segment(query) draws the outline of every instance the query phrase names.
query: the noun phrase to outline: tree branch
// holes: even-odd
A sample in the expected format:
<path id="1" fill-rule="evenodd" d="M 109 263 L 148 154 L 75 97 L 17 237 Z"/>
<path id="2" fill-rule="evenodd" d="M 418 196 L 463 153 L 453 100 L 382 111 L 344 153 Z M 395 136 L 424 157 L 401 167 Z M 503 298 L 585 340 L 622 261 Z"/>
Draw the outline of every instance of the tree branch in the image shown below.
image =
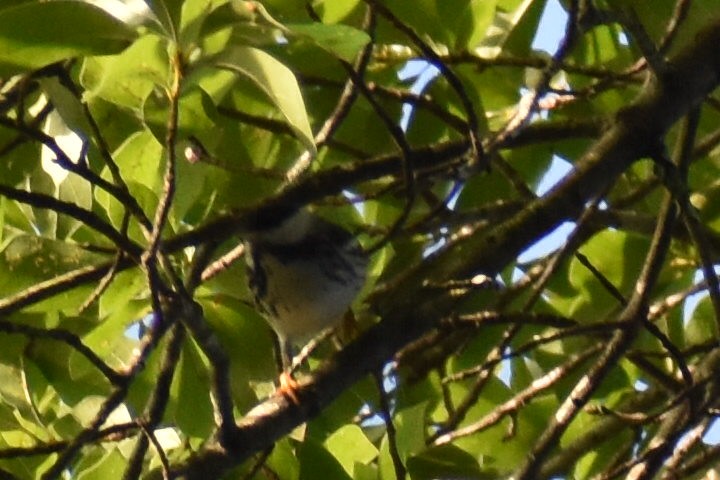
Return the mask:
<path id="1" fill-rule="evenodd" d="M 720 41 L 720 30 L 717 23 L 711 23 L 697 38 L 695 43 L 670 60 L 670 73 L 646 87 L 634 103 L 619 113 L 602 136 L 594 143 L 576 164 L 576 169 L 545 196 L 531 202 L 522 211 L 496 226 L 480 231 L 469 229 L 441 250 L 375 292 L 368 300 L 383 320 L 320 367 L 312 379 L 302 383 L 297 395 L 303 400 L 296 408 L 280 398 L 269 399 L 239 421 L 226 450 L 210 445 L 188 462 L 174 467 L 174 473 L 184 473 L 190 478 L 206 478 L 242 461 L 313 416 L 351 385 L 386 361 L 405 344 L 425 333 L 455 300 L 437 292 L 430 296 L 422 284 L 428 277 L 441 281 L 468 277 L 479 271 L 490 275 L 502 269 L 533 240 L 565 220 L 575 218 L 583 204 L 604 190 L 635 160 L 649 153 L 648 146 L 657 144 L 669 127 L 705 97 L 720 82 L 720 62 L 716 54 L 716 46 Z M 270 214 L 253 218 L 253 214 L 237 215 L 241 226 L 232 226 L 226 219 L 209 228 L 222 224 L 236 232 L 245 228 L 267 226 L 287 214 L 282 209 L 300 203 L 291 199 L 315 200 L 330 182 L 335 190 L 343 188 L 351 178 L 343 178 L 350 170 L 333 170 L 338 176 L 331 182 L 321 174 L 285 189 L 252 212 Z M 632 338 L 632 332 L 624 330 L 616 333 L 598 367 L 589 373 L 572 397 L 582 402 L 588 399 L 591 392 Z M 639 307 L 647 303 L 648 288 L 654 281 L 667 238 L 664 234 L 655 242 L 657 251 L 651 255 L 642 276 L 642 292 L 633 297 L 624 316 L 635 320 L 640 313 Z M 539 444 L 538 453 L 544 454 L 561 429 L 551 431 Z M 573 417 L 577 407 L 561 410 L 558 421 L 564 425 Z M 390 162 L 379 167 L 389 173 L 394 165 Z M 527 472 L 536 470 L 537 463 L 522 469 Z M 365 170 L 366 174 L 380 166 L 375 164 Z M 191 241 L 191 235 L 181 241 Z"/>

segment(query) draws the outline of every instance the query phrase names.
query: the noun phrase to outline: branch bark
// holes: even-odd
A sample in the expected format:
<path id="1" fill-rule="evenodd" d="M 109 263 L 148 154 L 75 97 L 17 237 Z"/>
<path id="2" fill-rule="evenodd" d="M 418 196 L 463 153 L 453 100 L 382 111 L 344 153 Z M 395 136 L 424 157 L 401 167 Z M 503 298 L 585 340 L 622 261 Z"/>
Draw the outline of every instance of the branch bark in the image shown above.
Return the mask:
<path id="1" fill-rule="evenodd" d="M 530 243 L 562 222 L 576 218 L 585 204 L 599 194 L 636 160 L 653 153 L 670 127 L 681 117 L 701 102 L 720 82 L 720 60 L 715 49 L 720 40 L 720 21 L 713 21 L 697 37 L 695 43 L 671 59 L 663 76 L 649 81 L 636 100 L 617 114 L 600 137 L 577 162 L 575 170 L 555 188 L 507 220 L 493 227 L 472 230 L 450 242 L 447 247 L 428 258 L 405 274 L 378 289 L 368 300 L 382 320 L 318 369 L 313 378 L 303 382 L 298 392 L 301 405 L 291 405 L 281 398 L 272 398 L 255 408 L 239 421 L 231 436 L 210 444 L 185 463 L 174 467 L 173 474 L 187 478 L 213 478 L 228 468 L 245 460 L 252 454 L 263 450 L 298 425 L 315 416 L 343 391 L 390 359 L 401 348 L 427 331 L 454 306 L 457 300 L 440 292 L 428 292 L 423 283 L 430 278 L 439 282 L 468 277 L 479 272 L 492 276 L 508 264 Z M 252 212 L 235 218 L 235 229 L 247 228 L 251 219 L 257 225 L 283 214 L 283 210 L 300 198 L 307 200 L 310 192 L 328 191 L 320 187 L 330 178 L 319 174 L 300 184 L 290 186 Z M 332 180 L 336 188 L 341 189 L 350 179 L 341 175 Z M 618 338 L 618 347 L 627 339 Z"/>

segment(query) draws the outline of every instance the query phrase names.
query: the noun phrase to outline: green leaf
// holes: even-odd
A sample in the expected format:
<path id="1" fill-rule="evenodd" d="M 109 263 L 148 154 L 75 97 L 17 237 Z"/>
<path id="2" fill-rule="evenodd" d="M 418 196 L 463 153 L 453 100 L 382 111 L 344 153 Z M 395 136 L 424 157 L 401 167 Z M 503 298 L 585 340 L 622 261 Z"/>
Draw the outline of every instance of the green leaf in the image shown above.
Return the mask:
<path id="1" fill-rule="evenodd" d="M 229 27 L 241 20 L 238 14 L 231 3 L 224 3 L 210 12 L 205 18 L 202 24 L 202 28 L 198 35 L 205 37 L 225 28 Z"/>
<path id="2" fill-rule="evenodd" d="M 197 345 L 192 342 L 185 342 L 175 378 L 171 390 L 171 395 L 174 406 L 169 412 L 176 425 L 182 430 L 184 434 L 202 439 L 211 436 L 214 427 L 213 412 L 210 396 L 211 387 L 208 375 L 208 365 L 202 356 Z M 186 405 L 186 399 L 193 399 L 193 408 L 189 409 Z"/>
<path id="3" fill-rule="evenodd" d="M 214 0 L 186 0 L 182 5 L 181 18 L 182 22 L 181 29 L 181 40 L 183 49 L 189 49 L 193 48 L 200 38 L 204 22 L 210 14 L 213 3 L 218 3 Z"/>
<path id="4" fill-rule="evenodd" d="M 56 241 L 30 235 L 20 235 L 13 238 L 5 247 L 0 258 L 0 291 L 6 296 L 36 283 L 60 274 L 104 260 L 103 256 L 90 253 L 76 245 L 60 241 Z M 63 296 L 61 295 L 54 299 L 59 303 L 55 306 L 64 305 Z M 78 307 L 70 301 L 68 307 Z M 49 304 L 45 303 L 43 308 L 48 308 Z M 33 308 L 39 308 L 36 304 Z"/>
<path id="5" fill-rule="evenodd" d="M 113 367 L 121 368 L 125 367 L 132 354 L 133 349 L 137 346 L 137 341 L 127 337 L 126 331 L 134 321 L 138 321 L 149 312 L 149 301 L 141 297 L 146 287 L 143 276 L 140 272 L 131 270 L 117 274 L 99 301 L 99 324 L 83 337 L 83 341 Z"/>
<path id="6" fill-rule="evenodd" d="M 151 396 L 157 385 L 157 380 L 162 368 L 163 355 L 151 355 L 144 365 L 142 372 L 138 375 L 133 383 L 132 383 L 125 403 L 130 410 L 136 412 L 141 412 L 146 408 Z"/>
<path id="7" fill-rule="evenodd" d="M 448 45 L 452 43 L 453 32 L 449 29 L 444 27 L 443 23 L 438 20 L 441 18 L 440 8 L 443 6 L 438 5 L 438 0 L 420 0 L 409 2 L 402 0 L 391 0 L 384 3 L 394 14 L 398 18 L 402 19 L 403 23 L 411 27 L 421 38 L 432 39 L 432 44 L 440 44 Z M 389 31 L 385 32 L 382 23 L 379 26 L 379 32 L 378 39 L 382 42 L 403 44 L 406 40 L 393 28 L 389 26 Z"/>
<path id="8" fill-rule="evenodd" d="M 43 77 L 38 80 L 43 90 L 50 100 L 53 106 L 61 116 L 63 121 L 71 130 L 80 135 L 88 136 L 91 130 L 80 99 L 74 94 L 55 77 Z"/>
<path id="9" fill-rule="evenodd" d="M 184 91 L 179 101 L 177 130 L 180 138 L 188 138 L 193 137 L 200 141 L 202 145 L 214 145 L 215 138 L 223 134 L 220 127 L 215 121 L 217 114 L 214 103 L 208 94 L 200 88 L 193 86 Z M 168 112 L 169 105 L 166 96 L 158 97 L 152 96 L 145 102 L 143 115 L 145 122 L 154 134 L 159 144 L 164 144 L 167 130 Z"/>
<path id="10" fill-rule="evenodd" d="M 425 447 L 425 428 L 426 422 L 425 413 L 427 406 L 427 402 L 422 402 L 398 411 L 393 420 L 396 428 L 396 440 L 399 453 L 402 459 L 406 460 L 412 455 L 424 449 Z"/>
<path id="11" fill-rule="evenodd" d="M 23 382 L 23 377 L 25 369 L 23 355 L 28 342 L 24 338 L 14 335 L 2 335 L 0 339 L 0 401 L 9 408 L 0 410 L 0 423 L 4 424 L 15 423 L 14 414 L 19 411 L 26 415 L 32 414 Z"/>
<path id="12" fill-rule="evenodd" d="M 718 326 L 711 300 L 709 296 L 705 296 L 697 305 L 686 327 L 685 337 L 688 345 L 701 345 L 711 342 L 720 338 L 720 332 L 718 332 Z"/>
<path id="13" fill-rule="evenodd" d="M 67 344 L 53 340 L 34 340 L 27 349 L 28 363 L 38 368 L 66 405 L 74 406 L 88 396 L 99 395 L 106 395 L 109 391 L 109 385 L 107 381 L 94 367 L 90 368 L 88 362 L 85 358 L 79 358 L 74 355 L 76 351 Z M 81 367 L 80 363 L 85 363 Z"/>
<path id="14" fill-rule="evenodd" d="M 433 447 L 424 451 L 419 455 L 411 457 L 407 463 L 408 472 L 413 480 L 428 480 L 440 478 L 461 478 L 486 479 L 499 478 L 487 474 L 483 475 L 480 470 L 478 463 L 474 456 L 455 446 L 451 445 L 445 445 L 437 447 Z"/>
<path id="15" fill-rule="evenodd" d="M 59 199 L 79 206 L 88 210 L 92 210 L 92 193 L 91 184 L 85 180 L 75 175 L 70 175 L 59 185 L 58 195 Z M 73 219 L 62 215 L 58 220 L 58 230 L 57 234 L 58 238 L 65 238 L 69 236 L 79 228 L 82 224 L 79 220 Z"/>
<path id="16" fill-rule="evenodd" d="M 2 249 L 2 244 L 3 246 L 7 237 L 4 234 L 6 223 L 5 221 L 6 211 L 8 207 L 8 202 L 7 198 L 3 196 L 4 197 L 0 197 L 0 249 Z"/>
<path id="17" fill-rule="evenodd" d="M 298 459 L 300 463 L 300 473 L 299 480 L 314 480 L 320 478 L 330 478 L 339 480 L 352 479 L 345 471 L 337 459 L 332 456 L 322 445 L 310 438 L 306 438 L 298 447 L 297 452 Z"/>
<path id="18" fill-rule="evenodd" d="M 33 472 L 41 472 L 54 462 L 54 455 L 49 456 L 36 456 L 11 459 L 3 459 L 2 465 L 3 473 L 7 472 L 16 476 L 8 478 L 40 478 L 40 475 L 34 476 Z M 12 447 L 26 447 L 35 445 L 36 441 L 33 437 L 26 433 L 18 430 L 8 430 L 1 433 L 3 441 L 2 444 Z"/>
<path id="19" fill-rule="evenodd" d="M 334 56 L 351 63 L 355 58 L 360 50 L 370 41 L 370 37 L 364 31 L 345 25 L 328 25 L 320 23 L 312 23 L 308 24 L 291 24 L 287 25 L 291 39 L 310 41 Z"/>
<path id="20" fill-rule="evenodd" d="M 378 449 L 371 443 L 363 432 L 361 428 L 356 425 L 347 425 L 340 428 L 325 440 L 324 444 L 327 449 L 343 467 L 347 474 L 353 476 L 354 468 L 356 463 L 366 464 L 378 456 Z"/>
<path id="21" fill-rule="evenodd" d="M 535 37 L 539 22 L 547 2 L 546 0 L 524 0 L 513 12 L 509 17 L 508 34 L 503 43 L 506 50 L 515 55 L 522 56 L 529 55 L 532 50 L 532 42 Z M 556 28 L 562 28 L 559 24 Z"/>
<path id="22" fill-rule="evenodd" d="M 346 391 L 338 398 L 333 401 L 330 406 L 323 411 L 321 415 L 312 420 L 307 426 L 306 435 L 319 439 L 327 439 L 339 430 L 345 427 L 348 423 L 347 419 L 349 412 L 357 412 L 367 408 L 366 402 L 362 401 L 365 399 L 374 398 L 377 393 L 377 388 L 375 383 L 368 378 L 357 383 L 350 389 Z M 363 426 L 363 434 L 371 441 L 375 442 L 384 430 L 384 426 L 378 425 L 369 427 Z"/>
<path id="23" fill-rule="evenodd" d="M 222 37 L 226 39 L 225 34 L 231 34 L 232 43 L 239 45 L 274 45 L 283 34 L 285 27 L 270 16 L 260 3 L 241 0 L 237 1 L 233 0 L 214 9 L 206 18 L 198 35 L 207 41 L 214 33 L 224 30 Z"/>
<path id="24" fill-rule="evenodd" d="M 162 28 L 165 35 L 170 39 L 175 41 L 179 40 L 179 36 L 181 16 L 181 11 L 183 4 L 183 0 L 148 0 L 147 4 L 155 16 Z"/>
<path id="25" fill-rule="evenodd" d="M 202 305 L 208 322 L 224 347 L 231 361 L 231 373 L 234 397 L 241 408 L 250 408 L 257 400 L 257 395 L 249 387 L 250 382 L 256 383 L 260 381 L 270 382 L 278 374 L 274 360 L 272 339 L 269 327 L 251 308 L 230 297 L 223 295 L 216 295 L 203 301 Z M 246 286 L 239 287 L 239 278 L 243 278 L 238 270 L 232 269 L 225 275 L 234 287 L 234 294 L 239 296 Z M 211 286 L 217 288 L 216 279 Z"/>
<path id="26" fill-rule="evenodd" d="M 34 2 L 0 10 L 0 74 L 11 74 L 34 69 L 68 58 L 81 56 L 110 54 L 119 52 L 128 46 L 135 35 L 133 30 L 101 9 L 85 2 L 69 0 L 58 0 L 50 2 Z"/>
<path id="27" fill-rule="evenodd" d="M 228 49 L 216 57 L 213 62 L 217 67 L 233 71 L 248 78 L 264 91 L 285 117 L 294 133 L 305 145 L 310 150 L 314 152 L 315 148 L 313 137 L 301 92 L 293 72 L 273 57 L 261 50 L 251 47 L 234 47 Z"/>
<path id="28" fill-rule="evenodd" d="M 123 473 L 127 468 L 127 460 L 120 452 L 117 448 L 110 448 L 94 465 L 90 466 L 84 465 L 79 469 L 81 473 L 77 475 L 77 480 L 89 480 L 103 478 L 121 478 Z"/>
<path id="29" fill-rule="evenodd" d="M 450 2 L 441 0 L 439 10 L 442 17 L 442 22 L 446 25 L 452 25 L 452 29 L 448 29 L 455 37 L 453 44 L 454 48 L 471 50 L 477 47 L 486 36 L 489 28 L 496 14 L 496 6 L 497 0 L 469 1 L 465 0 L 455 0 Z"/>
<path id="30" fill-rule="evenodd" d="M 641 236 L 624 232 L 611 230 L 606 230 L 596 235 L 582 247 L 581 251 L 606 279 L 626 297 L 631 293 L 649 247 L 649 239 Z M 573 258 L 570 269 L 570 281 L 573 286 L 581 290 L 582 294 L 576 297 L 574 307 L 571 313 L 577 320 L 601 320 L 607 314 L 619 306 L 618 302 L 608 291 L 591 271 L 577 260 Z"/>
<path id="31" fill-rule="evenodd" d="M 119 311 L 124 309 L 131 301 L 139 296 L 145 287 L 145 279 L 143 274 L 136 270 L 128 270 L 117 274 L 113 277 L 113 281 L 107 288 L 99 300 L 99 309 L 98 314 L 101 320 L 115 314 Z M 128 320 L 132 320 L 136 317 L 132 317 Z"/>
<path id="32" fill-rule="evenodd" d="M 322 0 L 321 4 L 322 10 L 322 19 L 324 22 L 332 24 L 340 21 L 347 17 L 348 15 L 362 3 L 361 0 Z"/>
<path id="33" fill-rule="evenodd" d="M 38 208 L 22 203 L 15 203 L 22 212 L 31 226 L 32 231 L 48 238 L 55 238 L 58 213 L 53 210 L 42 208 Z M 52 196 L 55 194 L 55 186 L 51 177 L 45 172 L 36 168 L 32 171 L 30 176 L 23 181 L 21 188 L 33 192 L 41 193 Z"/>
<path id="34" fill-rule="evenodd" d="M 83 151 L 83 139 L 69 128 L 56 109 L 48 115 L 43 126 L 43 132 L 54 138 L 57 145 L 71 161 L 79 161 Z M 43 169 L 52 180 L 56 189 L 66 180 L 69 174 L 68 170 L 57 162 L 57 154 L 46 146 L 41 147 L 41 164 Z"/>
<path id="35" fill-rule="evenodd" d="M 115 160 L 125 181 L 129 183 L 143 185 L 152 191 L 157 189 L 162 185 L 163 147 L 153 135 L 147 129 L 130 135 L 126 140 L 113 154 Z"/>
<path id="36" fill-rule="evenodd" d="M 580 64 L 593 65 L 598 65 L 600 64 L 617 68 L 627 67 L 629 63 L 633 61 L 633 57 L 629 49 L 621 43 L 620 38 L 621 29 L 617 24 L 610 25 L 600 25 L 585 33 L 585 38 L 572 53 L 571 57 Z"/>
<path id="37" fill-rule="evenodd" d="M 163 147 L 149 131 L 145 130 L 129 135 L 123 144 L 116 149 L 113 155 L 123 177 L 128 185 L 129 190 L 145 212 L 153 212 L 155 207 L 162 182 L 163 154 Z M 95 197 L 98 203 L 105 211 L 113 225 L 119 228 L 125 213 L 125 208 L 114 198 L 102 190 L 95 189 Z M 143 243 L 144 238 L 135 221 L 130 223 L 130 237 Z M 104 178 L 109 178 L 110 174 L 106 167 L 103 173 Z"/>
<path id="38" fill-rule="evenodd" d="M 354 480 L 379 480 L 379 470 L 376 465 L 372 464 L 367 465 L 363 464 L 356 464 L 354 468 L 353 477 Z"/>
<path id="39" fill-rule="evenodd" d="M 286 437 L 276 442 L 272 451 L 267 461 L 268 466 L 278 475 L 278 478 L 290 480 L 298 480 L 300 472 L 300 466 L 294 450 L 290 440 Z"/>
<path id="40" fill-rule="evenodd" d="M 110 102 L 139 112 L 148 97 L 156 86 L 164 86 L 168 85 L 169 61 L 163 39 L 153 34 L 149 34 L 140 38 L 119 55 L 110 56 L 87 59 L 83 64 L 80 78 L 83 85 L 87 90 L 85 94 L 88 98 L 99 97 Z"/>

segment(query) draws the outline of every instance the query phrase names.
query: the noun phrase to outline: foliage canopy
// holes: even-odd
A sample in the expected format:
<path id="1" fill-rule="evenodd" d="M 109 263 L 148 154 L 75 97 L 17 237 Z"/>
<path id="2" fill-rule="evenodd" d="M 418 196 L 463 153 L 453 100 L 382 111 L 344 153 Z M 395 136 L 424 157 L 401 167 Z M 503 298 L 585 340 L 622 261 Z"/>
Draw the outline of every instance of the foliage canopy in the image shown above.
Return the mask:
<path id="1" fill-rule="evenodd" d="M 532 49 L 547 0 L 271 0 L 3 1 L 0 11 L 0 470 L 3 478 L 476 478 L 711 478 L 720 450 L 703 440 L 720 407 L 720 287 L 713 269 L 720 250 L 720 174 L 719 21 L 715 0 L 567 0 L 565 33 L 554 55 Z M 371 276 L 354 309 L 358 323 L 339 350 L 326 341 L 311 353 L 296 405 L 270 393 L 276 373 L 269 329 L 250 303 L 238 237 L 276 224 L 306 204 L 357 234 L 372 256 Z M 545 254 L 520 255 L 563 223 L 571 233 Z M 538 187 L 560 158 L 572 168 L 548 192 L 538 195 Z"/>

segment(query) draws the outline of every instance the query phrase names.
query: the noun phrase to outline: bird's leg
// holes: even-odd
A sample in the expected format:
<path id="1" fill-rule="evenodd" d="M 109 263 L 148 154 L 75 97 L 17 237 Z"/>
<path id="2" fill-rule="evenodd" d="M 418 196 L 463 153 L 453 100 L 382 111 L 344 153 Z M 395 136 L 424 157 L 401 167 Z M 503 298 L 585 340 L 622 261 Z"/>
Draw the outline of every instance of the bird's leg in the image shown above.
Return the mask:
<path id="1" fill-rule="evenodd" d="M 280 385 L 279 392 L 295 403 L 299 403 L 296 392 L 298 384 L 293 375 L 323 341 L 333 334 L 335 328 L 328 328 L 312 339 L 304 346 L 296 356 L 293 355 L 294 351 L 292 343 L 282 339 L 278 339 L 279 341 L 282 363 L 282 371 L 279 381 Z"/>
<path id="2" fill-rule="evenodd" d="M 291 343 L 285 339 L 279 338 L 280 355 L 282 360 L 282 370 L 279 379 L 279 384 L 278 393 L 284 396 L 289 401 L 297 405 L 300 404 L 296 391 L 299 385 L 293 376 L 293 348 Z"/>

